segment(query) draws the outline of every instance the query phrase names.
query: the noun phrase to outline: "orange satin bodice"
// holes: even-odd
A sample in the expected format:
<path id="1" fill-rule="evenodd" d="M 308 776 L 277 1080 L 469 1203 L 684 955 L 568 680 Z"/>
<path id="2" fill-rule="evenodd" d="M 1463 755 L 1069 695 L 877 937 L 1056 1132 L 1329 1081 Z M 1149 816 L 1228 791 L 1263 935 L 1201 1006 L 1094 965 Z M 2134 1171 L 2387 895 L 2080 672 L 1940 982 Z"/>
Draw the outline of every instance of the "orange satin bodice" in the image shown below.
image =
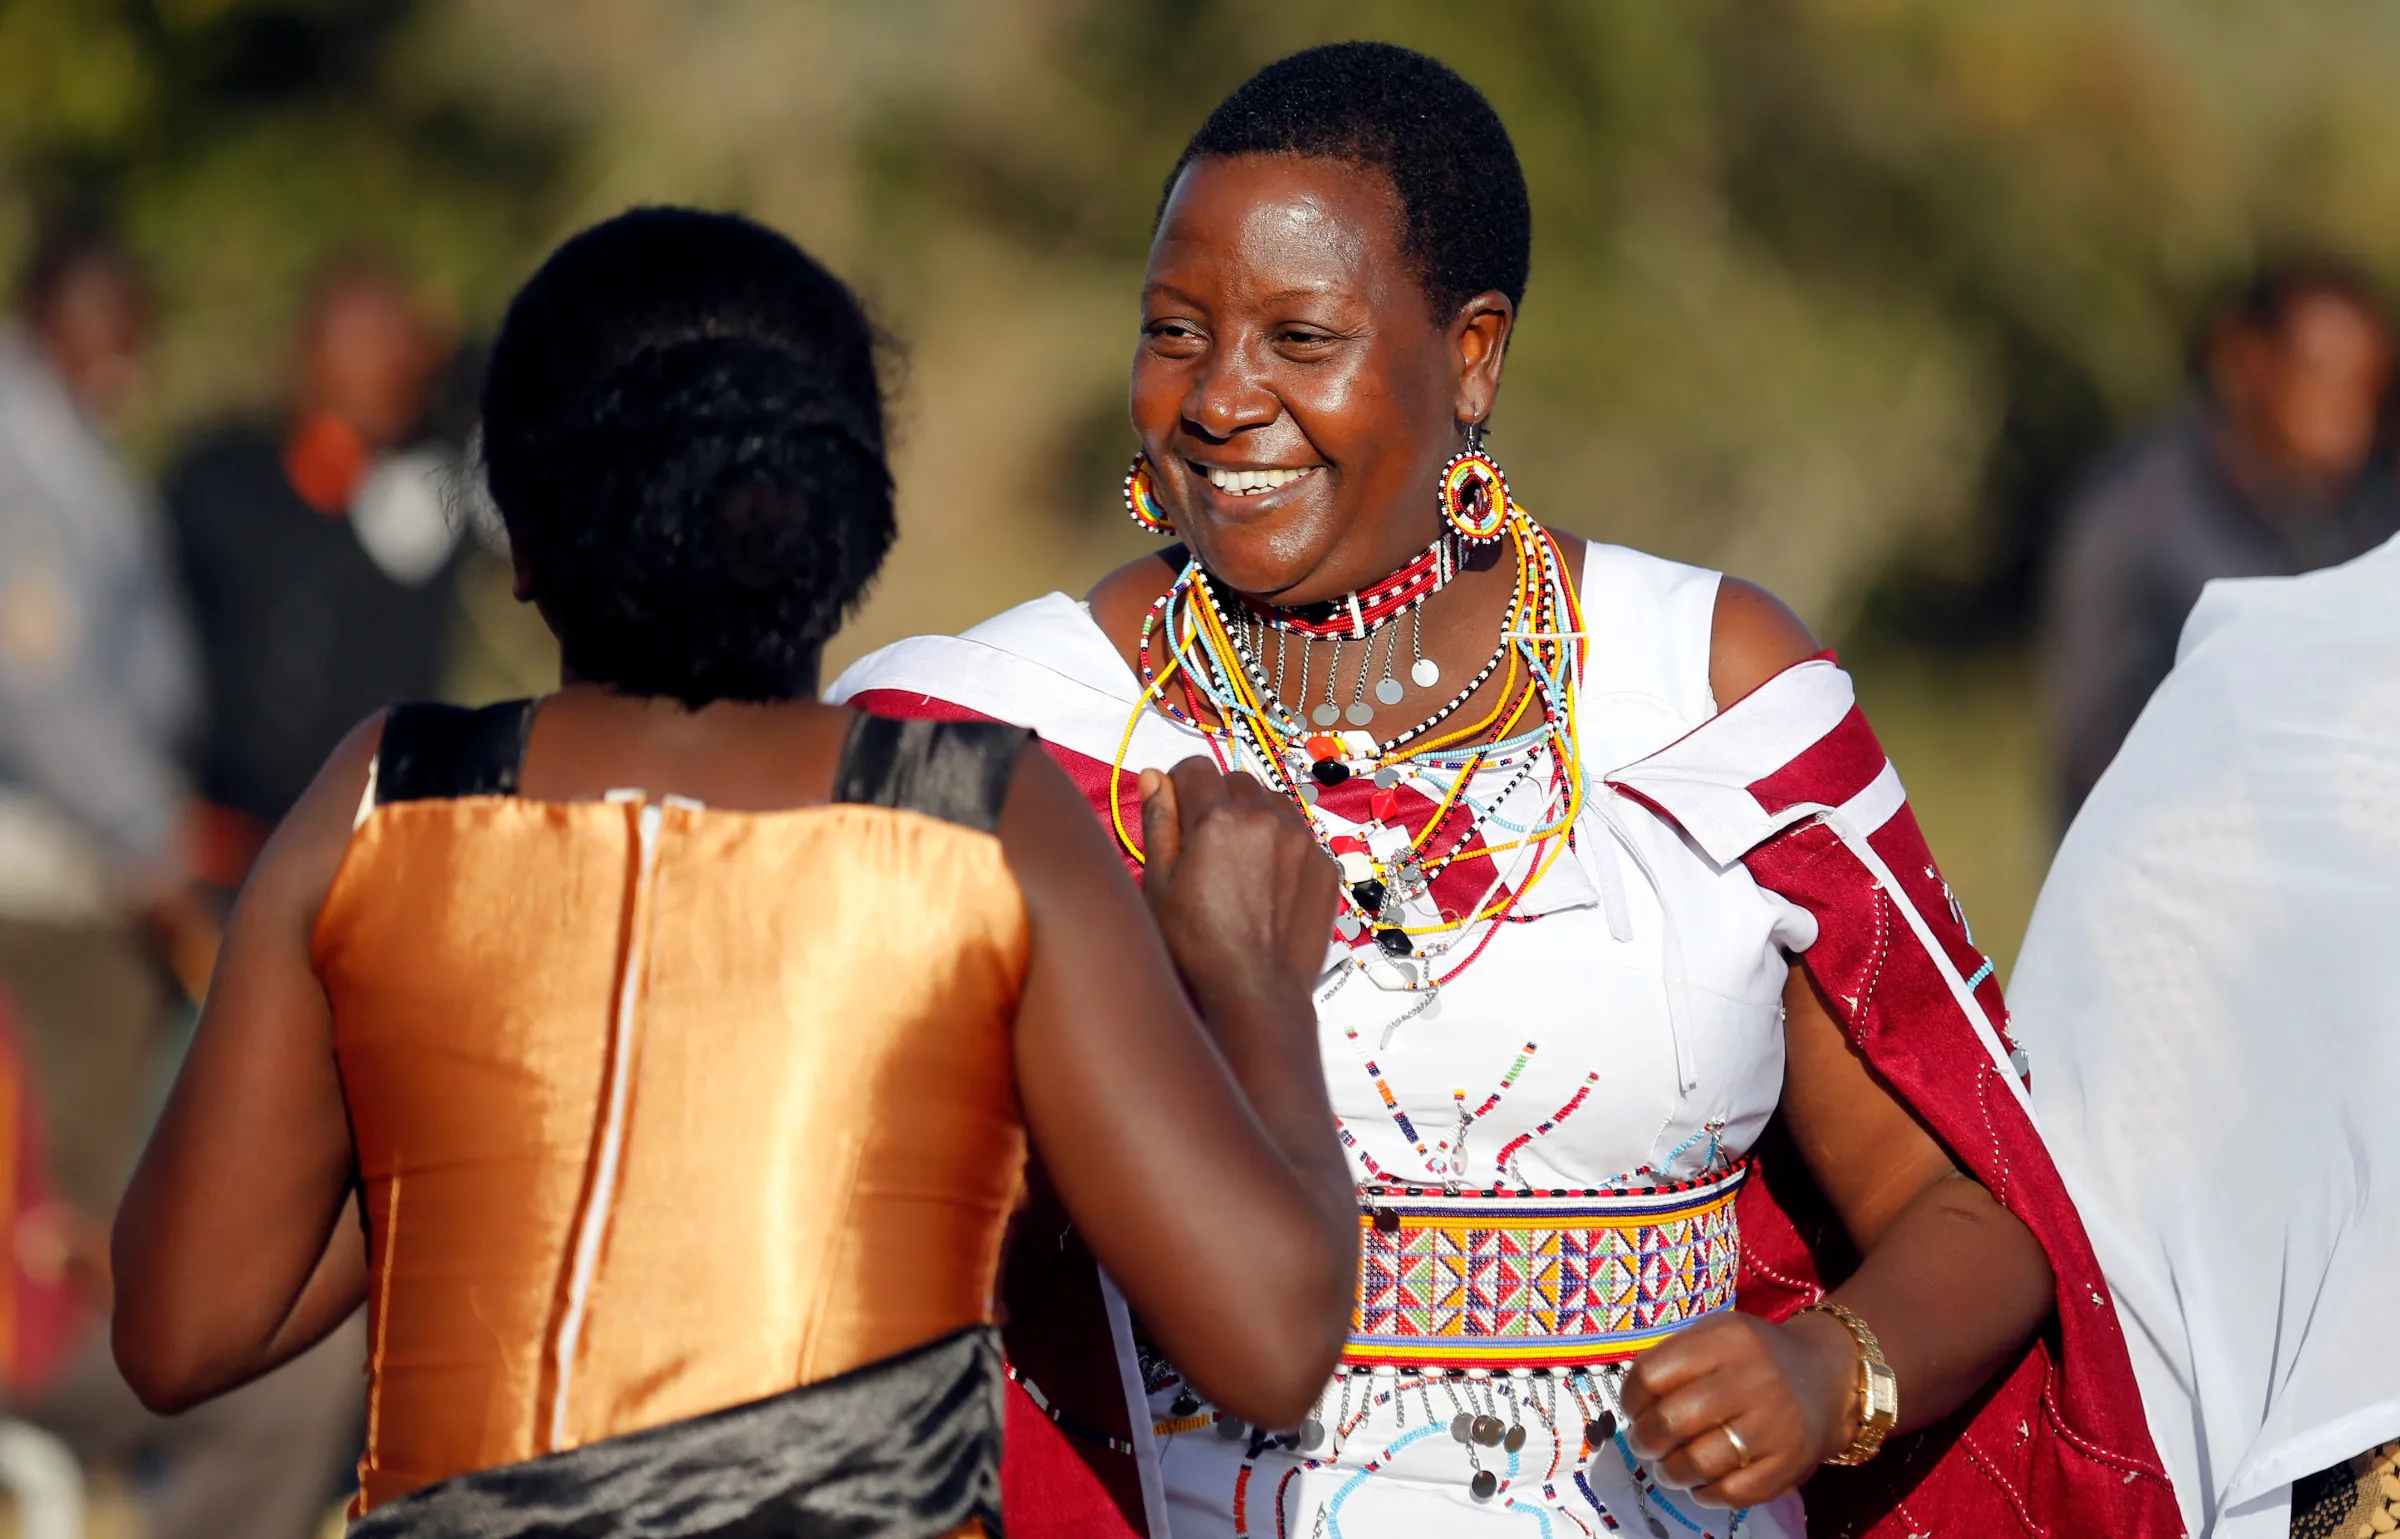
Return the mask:
<path id="1" fill-rule="evenodd" d="M 322 910 L 313 949 L 334 1013 L 336 1052 L 360 1161 L 371 1270 L 370 1414 L 361 1510 L 428 1483 L 751 1401 L 829 1377 L 991 1316 L 1002 1234 L 1021 1191 L 1025 1141 L 1012 1070 L 1011 1025 L 1028 949 L 1023 902 L 994 836 L 913 812 L 849 804 L 758 815 L 637 801 L 556 803 L 480 796 L 380 805 L 358 829 Z"/>

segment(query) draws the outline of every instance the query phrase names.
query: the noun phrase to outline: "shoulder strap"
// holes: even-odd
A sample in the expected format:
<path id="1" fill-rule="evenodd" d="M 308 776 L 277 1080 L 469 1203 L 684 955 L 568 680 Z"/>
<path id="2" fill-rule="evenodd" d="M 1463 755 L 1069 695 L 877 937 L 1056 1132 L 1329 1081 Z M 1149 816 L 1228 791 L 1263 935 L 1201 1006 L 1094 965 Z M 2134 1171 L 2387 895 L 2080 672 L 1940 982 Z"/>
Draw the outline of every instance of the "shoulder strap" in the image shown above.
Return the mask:
<path id="1" fill-rule="evenodd" d="M 988 833 L 995 832 L 1019 754 L 1034 735 L 1027 729 L 990 721 L 900 720 L 861 713 L 856 717 L 844 742 L 830 799 L 838 803 L 857 803 L 914 811 Z"/>
<path id="2" fill-rule="evenodd" d="M 376 804 L 485 795 L 512 795 L 517 792 L 522 759 L 537 702 L 526 698 L 475 709 L 425 702 L 404 703 L 391 708 L 386 718 L 376 766 L 375 797 Z"/>

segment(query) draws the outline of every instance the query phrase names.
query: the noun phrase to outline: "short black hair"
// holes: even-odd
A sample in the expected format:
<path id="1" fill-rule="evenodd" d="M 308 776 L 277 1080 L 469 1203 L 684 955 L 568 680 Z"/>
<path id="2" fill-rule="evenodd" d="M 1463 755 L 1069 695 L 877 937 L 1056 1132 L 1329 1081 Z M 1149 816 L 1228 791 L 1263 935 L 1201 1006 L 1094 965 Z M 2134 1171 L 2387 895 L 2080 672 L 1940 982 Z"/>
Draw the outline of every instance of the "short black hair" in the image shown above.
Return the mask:
<path id="1" fill-rule="evenodd" d="M 1356 41 L 1324 45 L 1290 55 L 1260 70 L 1216 107 L 1186 146 L 1165 184 L 1169 196 L 1183 171 L 1199 158 L 1278 154 L 1343 160 L 1385 171 L 1404 215 L 1404 243 L 1439 324 L 1447 324 L 1470 297 L 1496 289 L 1521 306 L 1530 269 L 1531 211 L 1522 169 L 1507 130 L 1485 96 L 1449 67 L 1421 53 L 1386 43 Z"/>
<path id="2" fill-rule="evenodd" d="M 783 235 L 737 215 L 652 206 L 621 214 L 565 241 L 513 299 L 492 350 L 481 402 L 481 455 L 490 493 L 571 673 L 635 694 L 672 697 L 694 707 L 716 699 L 781 700 L 812 693 L 821 648 L 862 597 L 896 536 L 875 331 L 847 286 Z"/>

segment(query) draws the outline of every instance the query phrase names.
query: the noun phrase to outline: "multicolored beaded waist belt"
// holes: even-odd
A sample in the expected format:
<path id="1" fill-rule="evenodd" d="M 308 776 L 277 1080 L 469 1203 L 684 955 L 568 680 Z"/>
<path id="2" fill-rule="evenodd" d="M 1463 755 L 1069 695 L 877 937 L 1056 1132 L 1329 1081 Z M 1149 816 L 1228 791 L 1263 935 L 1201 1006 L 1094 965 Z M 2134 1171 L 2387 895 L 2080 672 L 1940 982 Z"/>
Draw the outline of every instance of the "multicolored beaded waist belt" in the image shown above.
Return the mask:
<path id="1" fill-rule="evenodd" d="M 1746 1162 L 1724 1173 L 1685 1184 L 1588 1193 L 1460 1194 L 1414 1189 L 1361 1189 L 1361 1298 L 1342 1361 L 1349 1371 L 1573 1369 L 1624 1361 L 1691 1322 L 1732 1306 L 1741 1252 L 1734 1202 L 1748 1172 Z"/>

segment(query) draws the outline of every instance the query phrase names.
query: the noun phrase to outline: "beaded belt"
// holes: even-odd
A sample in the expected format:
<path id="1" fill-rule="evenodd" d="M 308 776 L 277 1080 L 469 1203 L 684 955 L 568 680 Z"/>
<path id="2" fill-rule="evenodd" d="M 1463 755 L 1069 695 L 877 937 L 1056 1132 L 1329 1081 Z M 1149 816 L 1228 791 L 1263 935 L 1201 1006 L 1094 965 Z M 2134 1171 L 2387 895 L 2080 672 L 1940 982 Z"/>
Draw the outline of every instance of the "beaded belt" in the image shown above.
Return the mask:
<path id="1" fill-rule="evenodd" d="M 1421 1189 L 1362 1188 L 1360 1301 L 1342 1360 L 1347 1371 L 1573 1369 L 1626 1360 L 1684 1326 L 1733 1304 L 1741 1250 L 1733 1202 L 1747 1174 L 1747 1164 L 1693 1183 L 1584 1193 L 1472 1193 L 1455 1196 Z"/>

